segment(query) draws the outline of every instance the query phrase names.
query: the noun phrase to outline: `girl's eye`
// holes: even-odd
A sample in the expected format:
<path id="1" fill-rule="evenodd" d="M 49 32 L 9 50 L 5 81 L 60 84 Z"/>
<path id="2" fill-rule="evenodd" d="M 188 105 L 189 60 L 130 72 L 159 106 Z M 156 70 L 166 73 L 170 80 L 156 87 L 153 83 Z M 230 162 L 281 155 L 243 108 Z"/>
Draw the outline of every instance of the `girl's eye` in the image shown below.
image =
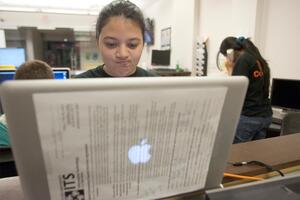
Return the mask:
<path id="1" fill-rule="evenodd" d="M 130 49 L 134 49 L 137 48 L 138 44 L 139 43 L 130 43 L 127 45 Z"/>
<path id="2" fill-rule="evenodd" d="M 109 48 L 116 48 L 117 47 L 117 43 L 113 42 L 105 42 L 105 46 Z"/>

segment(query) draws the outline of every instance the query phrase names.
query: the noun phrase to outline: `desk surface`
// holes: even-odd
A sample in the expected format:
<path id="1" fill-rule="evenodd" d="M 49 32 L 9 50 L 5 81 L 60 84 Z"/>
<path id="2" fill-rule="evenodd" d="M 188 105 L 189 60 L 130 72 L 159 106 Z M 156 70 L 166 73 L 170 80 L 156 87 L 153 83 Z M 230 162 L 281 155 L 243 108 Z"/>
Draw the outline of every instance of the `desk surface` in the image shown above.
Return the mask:
<path id="1" fill-rule="evenodd" d="M 296 165 L 300 165 L 300 133 L 295 134 L 282 136 L 260 140 L 249 142 L 232 145 L 230 153 L 228 162 L 236 162 L 256 160 L 267 164 L 279 169 L 287 168 Z M 253 176 L 267 172 L 265 168 L 258 166 L 242 166 L 240 167 L 228 166 L 224 172 L 239 174 L 244 175 L 249 175 Z"/>
<path id="2" fill-rule="evenodd" d="M 298 170 L 300 169 L 300 133 L 294 134 L 266 139 L 242 143 L 232 145 L 229 156 L 228 162 L 233 162 L 248 161 L 255 160 L 263 162 L 272 166 L 278 169 L 283 169 L 294 168 Z M 229 166 L 225 169 L 225 172 L 234 174 L 254 176 L 259 175 L 266 174 L 267 170 L 263 167 L 259 166 L 251 165 L 249 166 L 243 166 L 239 167 Z M 167 200 L 198 199 L 201 197 L 202 192 L 197 192 L 196 192 L 181 196 L 177 197 L 170 198 Z M 236 179 L 232 179 L 223 179 L 223 183 L 235 183 L 241 184 L 247 182 L 240 181 Z"/>
<path id="3" fill-rule="evenodd" d="M 166 71 L 161 70 L 163 71 L 152 69 L 154 70 L 149 70 L 152 72 L 160 76 L 190 76 L 191 74 L 191 72 L 187 71 L 178 71 L 180 72 L 174 71 L 170 71 L 166 70 Z"/>

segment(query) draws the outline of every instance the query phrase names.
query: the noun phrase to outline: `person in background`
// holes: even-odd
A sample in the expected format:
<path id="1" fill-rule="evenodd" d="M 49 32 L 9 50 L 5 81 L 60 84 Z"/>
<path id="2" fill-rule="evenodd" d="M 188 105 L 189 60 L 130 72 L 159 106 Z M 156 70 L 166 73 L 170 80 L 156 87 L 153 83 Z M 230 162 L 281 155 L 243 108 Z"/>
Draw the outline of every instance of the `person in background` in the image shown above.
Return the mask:
<path id="1" fill-rule="evenodd" d="M 38 79 L 52 79 L 54 78 L 52 70 L 50 66 L 46 63 L 42 61 L 37 60 L 34 60 L 23 63 L 18 69 L 17 68 L 14 78 L 16 80 Z M 10 143 L 7 126 L 6 121 L 5 114 L 0 115 L 0 147 L 10 147 Z"/>
<path id="2" fill-rule="evenodd" d="M 229 75 L 236 76 L 245 76 L 249 79 L 249 83 L 244 103 L 233 143 L 237 143 L 266 138 L 266 131 L 272 121 L 272 111 L 269 97 L 270 75 L 270 69 L 267 62 L 261 55 L 258 49 L 250 40 L 243 37 L 235 38 L 237 37 L 227 37 L 222 42 L 220 46 L 220 53 L 224 55 L 226 58 L 225 66 Z"/>
<path id="3" fill-rule="evenodd" d="M 105 6 L 99 14 L 96 26 L 96 39 L 98 48 L 103 60 L 104 64 L 75 76 L 75 78 L 87 78 L 110 77 L 141 77 L 156 76 L 156 75 L 137 66 L 141 56 L 144 45 L 144 36 L 145 26 L 143 14 L 137 6 L 129 1 L 121 0 L 116 0 Z"/>

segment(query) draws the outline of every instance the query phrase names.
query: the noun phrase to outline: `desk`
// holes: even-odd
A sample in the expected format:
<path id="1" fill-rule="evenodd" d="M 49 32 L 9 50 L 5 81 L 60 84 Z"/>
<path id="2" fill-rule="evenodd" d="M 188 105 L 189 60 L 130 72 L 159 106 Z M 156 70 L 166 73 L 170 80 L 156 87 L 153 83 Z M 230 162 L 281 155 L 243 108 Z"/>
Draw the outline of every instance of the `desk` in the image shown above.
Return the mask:
<path id="1" fill-rule="evenodd" d="M 162 71 L 153 69 L 154 70 L 150 70 L 150 72 L 154 73 L 160 76 L 190 76 L 191 74 L 191 72 L 187 71 L 180 71 L 180 72 L 168 70 L 164 71 L 163 69 Z"/>
<path id="2" fill-rule="evenodd" d="M 283 171 L 284 173 L 288 173 L 289 171 L 284 169 L 290 169 L 300 171 L 300 133 L 295 134 L 259 140 L 243 143 L 233 144 L 230 151 L 228 162 L 233 162 L 248 161 L 255 160 L 263 162 Z M 269 174 L 265 168 L 260 166 L 253 165 L 236 167 L 227 165 L 225 172 L 230 173 L 241 175 L 246 175 L 253 176 Z M 167 200 L 198 199 L 204 192 L 195 192 L 186 195 L 174 198 L 170 198 Z M 245 183 L 250 181 L 233 179 L 229 178 L 224 178 L 223 181 L 224 186 L 228 186 L 240 184 Z M 274 174 L 278 175 L 275 171 Z"/>
<path id="3" fill-rule="evenodd" d="M 275 168 L 279 169 L 283 169 L 291 167 L 300 165 L 300 133 L 296 133 L 298 134 L 294 134 L 283 136 L 254 141 L 244 143 L 234 144 L 231 148 L 228 162 L 235 162 L 256 160 L 270 165 Z M 226 168 L 225 172 L 243 175 L 255 176 L 261 174 L 267 173 L 267 170 L 263 167 L 253 165 L 249 166 L 243 166 L 239 167 L 229 166 Z M 224 183 L 229 180 L 224 179 Z"/>

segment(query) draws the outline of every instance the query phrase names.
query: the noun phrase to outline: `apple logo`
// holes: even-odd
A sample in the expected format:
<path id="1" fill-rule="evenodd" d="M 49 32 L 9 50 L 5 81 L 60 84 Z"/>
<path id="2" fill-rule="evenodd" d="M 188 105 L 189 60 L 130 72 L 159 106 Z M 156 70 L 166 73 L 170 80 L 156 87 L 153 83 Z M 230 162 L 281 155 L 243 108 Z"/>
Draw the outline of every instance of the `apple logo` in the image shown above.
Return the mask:
<path id="1" fill-rule="evenodd" d="M 146 163 L 150 160 L 151 156 L 150 152 L 151 145 L 147 144 L 147 139 L 143 139 L 140 143 L 140 144 L 135 145 L 130 148 L 128 152 L 128 157 L 131 163 L 133 164 Z"/>

